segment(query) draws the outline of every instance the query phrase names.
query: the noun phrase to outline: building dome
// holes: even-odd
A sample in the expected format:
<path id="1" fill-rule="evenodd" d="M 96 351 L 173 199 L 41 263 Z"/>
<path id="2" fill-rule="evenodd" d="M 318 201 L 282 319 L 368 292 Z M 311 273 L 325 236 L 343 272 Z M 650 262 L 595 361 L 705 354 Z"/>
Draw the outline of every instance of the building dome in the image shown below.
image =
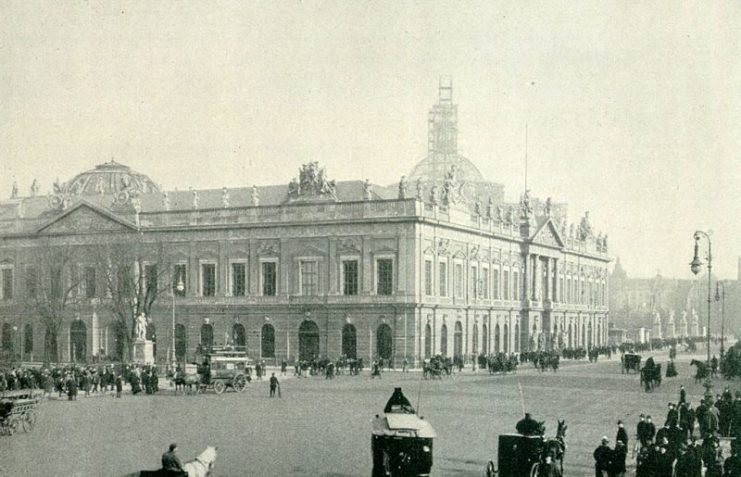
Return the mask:
<path id="1" fill-rule="evenodd" d="M 478 168 L 468 159 L 458 154 L 444 154 L 434 153 L 429 155 L 416 164 L 409 174 L 408 179 L 411 183 L 419 179 L 425 182 L 432 182 L 439 183 L 444 182 L 446 175 L 450 170 L 452 165 L 456 166 L 457 175 L 465 182 L 486 182 Z"/>
<path id="2" fill-rule="evenodd" d="M 117 194 L 123 190 L 135 191 L 141 194 L 159 192 L 159 188 L 148 176 L 132 170 L 129 167 L 111 160 L 92 169 L 79 174 L 65 184 L 64 188 L 72 195 L 92 195 Z"/>

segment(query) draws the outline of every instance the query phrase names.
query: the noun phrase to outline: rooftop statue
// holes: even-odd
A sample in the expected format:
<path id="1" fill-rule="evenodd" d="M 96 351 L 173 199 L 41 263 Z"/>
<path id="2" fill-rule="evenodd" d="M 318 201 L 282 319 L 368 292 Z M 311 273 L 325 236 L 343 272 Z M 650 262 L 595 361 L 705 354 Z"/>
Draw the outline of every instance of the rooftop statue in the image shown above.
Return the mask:
<path id="1" fill-rule="evenodd" d="M 488 200 L 487 208 L 486 213 L 486 217 L 491 220 L 494 216 L 494 205 L 493 198 L 490 196 Z"/>
<path id="2" fill-rule="evenodd" d="M 35 197 L 39 193 L 40 189 L 40 186 L 37 180 L 38 179 L 34 179 L 31 185 L 31 197 Z"/>
<path id="3" fill-rule="evenodd" d="M 251 197 L 252 205 L 256 207 L 260 205 L 260 196 L 259 191 L 256 185 L 252 185 Z"/>
<path id="4" fill-rule="evenodd" d="M 289 183 L 288 192 L 289 199 L 294 200 L 304 197 L 323 197 L 337 199 L 335 181 L 331 181 L 326 178 L 326 174 L 324 168 L 320 168 L 317 161 L 313 161 L 302 166 L 299 171 L 299 176 L 298 180 L 294 179 Z"/>
<path id="5" fill-rule="evenodd" d="M 369 179 L 365 179 L 364 183 L 363 184 L 363 200 L 368 201 L 372 200 L 372 185 Z"/>
<path id="6" fill-rule="evenodd" d="M 398 188 L 398 198 L 401 199 L 406 199 L 408 184 L 406 178 L 407 177 L 403 175 L 400 180 Z"/>
<path id="7" fill-rule="evenodd" d="M 170 209 L 170 201 L 167 191 L 163 192 L 163 198 L 162 196 L 163 202 L 163 206 L 166 211 L 169 211 Z"/>
<path id="8" fill-rule="evenodd" d="M 416 199 L 419 200 L 423 200 L 424 189 L 421 178 L 416 180 Z"/>
<path id="9" fill-rule="evenodd" d="M 438 186 L 434 185 L 431 187 L 430 194 L 430 201 L 433 205 L 438 203 Z"/>
<path id="10" fill-rule="evenodd" d="M 544 212 L 547 217 L 551 217 L 552 215 L 553 210 L 552 201 L 551 197 L 547 197 L 544 207 Z"/>
<path id="11" fill-rule="evenodd" d="M 478 216 L 481 216 L 481 203 L 479 197 L 477 197 L 474 203 L 474 214 Z"/>
<path id="12" fill-rule="evenodd" d="M 198 191 L 194 190 L 192 192 L 192 205 L 193 209 L 198 209 L 199 207 L 199 196 Z"/>
<path id="13" fill-rule="evenodd" d="M 223 187 L 222 192 L 222 204 L 223 208 L 228 208 L 230 204 L 230 195 L 228 189 L 225 187 Z"/>
<path id="14" fill-rule="evenodd" d="M 593 232 L 589 216 L 589 212 L 587 210 L 581 220 L 579 227 L 579 237 L 581 240 L 585 240 L 588 238 L 593 237 Z"/>
<path id="15" fill-rule="evenodd" d="M 14 181 L 12 186 L 11 197 L 13 199 L 17 198 L 18 196 L 18 186 L 17 181 Z"/>

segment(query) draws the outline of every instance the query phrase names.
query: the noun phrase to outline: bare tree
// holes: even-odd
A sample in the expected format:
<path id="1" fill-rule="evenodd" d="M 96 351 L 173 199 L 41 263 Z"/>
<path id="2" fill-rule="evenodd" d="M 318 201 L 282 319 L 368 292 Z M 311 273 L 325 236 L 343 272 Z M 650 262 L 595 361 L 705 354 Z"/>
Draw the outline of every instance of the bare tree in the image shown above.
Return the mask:
<path id="1" fill-rule="evenodd" d="M 119 241 L 93 247 L 91 252 L 95 259 L 97 268 L 102 271 L 107 296 L 103 301 L 113 315 L 117 328 L 117 339 L 122 340 L 120 351 L 122 360 L 127 360 L 131 358 L 136 319 L 141 313 L 149 318 L 153 306 L 159 296 L 171 290 L 171 271 L 170 261 L 163 242 L 145 242 L 140 234 Z"/>
<path id="2" fill-rule="evenodd" d="M 81 279 L 81 275 L 77 269 L 77 262 L 80 255 L 80 248 L 67 244 L 55 244 L 48 238 L 43 245 L 33 250 L 32 255 L 27 262 L 26 279 L 26 290 L 24 296 L 24 301 L 29 309 L 33 310 L 40 318 L 45 327 L 44 362 L 58 362 L 58 337 L 62 327 L 62 323 L 69 309 L 78 306 L 80 297 L 79 290 Z"/>

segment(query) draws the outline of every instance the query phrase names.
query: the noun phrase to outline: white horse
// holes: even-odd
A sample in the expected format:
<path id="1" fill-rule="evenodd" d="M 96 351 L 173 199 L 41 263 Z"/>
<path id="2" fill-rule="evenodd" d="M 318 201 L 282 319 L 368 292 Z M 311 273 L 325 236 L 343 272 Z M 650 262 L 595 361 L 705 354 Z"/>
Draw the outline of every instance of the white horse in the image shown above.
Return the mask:
<path id="1" fill-rule="evenodd" d="M 217 447 L 208 446 L 201 454 L 197 456 L 195 460 L 187 462 L 183 465 L 184 472 L 187 472 L 188 477 L 207 477 L 211 471 L 217 456 Z M 154 477 L 169 476 L 173 474 L 161 469 L 154 471 L 143 471 L 125 475 L 125 477 Z"/>
<path id="2" fill-rule="evenodd" d="M 215 460 L 217 456 L 217 448 L 209 446 L 194 460 L 186 463 L 183 466 L 184 471 L 188 473 L 188 477 L 205 477 L 209 475 L 213 466 Z"/>

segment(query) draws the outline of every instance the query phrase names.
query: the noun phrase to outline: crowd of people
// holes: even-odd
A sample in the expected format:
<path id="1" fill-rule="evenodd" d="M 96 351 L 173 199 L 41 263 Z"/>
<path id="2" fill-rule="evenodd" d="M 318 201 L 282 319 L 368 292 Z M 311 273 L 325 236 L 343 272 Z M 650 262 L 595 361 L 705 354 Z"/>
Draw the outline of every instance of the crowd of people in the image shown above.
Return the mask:
<path id="1" fill-rule="evenodd" d="M 734 400 L 728 387 L 715 398 L 706 395 L 694 409 L 688 400 L 684 386 L 680 386 L 678 403 L 668 403 L 667 415 L 662 426 L 657 429 L 650 415 L 641 414 L 636 427 L 636 477 L 731 477 L 741 476 L 741 445 L 735 443 L 741 441 L 741 391 L 737 391 Z M 625 473 L 625 460 L 630 439 L 622 421 L 618 421 L 615 447 L 610 449 L 608 436 L 603 437 L 601 444 L 594 451 L 596 477 L 622 477 Z M 724 457 L 720 437 L 733 437 L 729 455 Z"/>

